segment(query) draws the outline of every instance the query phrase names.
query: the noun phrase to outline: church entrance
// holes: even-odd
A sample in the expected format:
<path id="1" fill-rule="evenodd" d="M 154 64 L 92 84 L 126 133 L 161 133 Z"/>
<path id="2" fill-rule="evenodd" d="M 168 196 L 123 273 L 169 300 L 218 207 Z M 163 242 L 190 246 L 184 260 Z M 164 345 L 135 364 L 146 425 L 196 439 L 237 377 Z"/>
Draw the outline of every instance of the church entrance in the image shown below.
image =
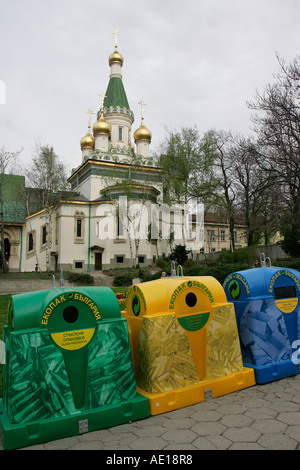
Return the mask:
<path id="1" fill-rule="evenodd" d="M 95 270 L 102 270 L 102 253 L 95 253 Z"/>

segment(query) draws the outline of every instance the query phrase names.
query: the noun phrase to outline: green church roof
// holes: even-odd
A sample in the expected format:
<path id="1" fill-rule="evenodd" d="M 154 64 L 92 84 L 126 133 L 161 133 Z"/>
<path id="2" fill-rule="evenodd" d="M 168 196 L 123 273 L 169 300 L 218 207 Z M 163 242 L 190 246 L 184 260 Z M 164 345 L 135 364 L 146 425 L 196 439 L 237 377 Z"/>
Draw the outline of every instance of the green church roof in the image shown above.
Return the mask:
<path id="1" fill-rule="evenodd" d="M 125 108 L 130 111 L 130 109 L 126 94 L 123 83 L 121 78 L 117 77 L 111 77 L 109 81 L 108 86 L 106 92 L 106 97 L 104 101 L 104 108 L 110 108 L 111 106 L 115 107 L 119 106 L 121 108 Z"/>

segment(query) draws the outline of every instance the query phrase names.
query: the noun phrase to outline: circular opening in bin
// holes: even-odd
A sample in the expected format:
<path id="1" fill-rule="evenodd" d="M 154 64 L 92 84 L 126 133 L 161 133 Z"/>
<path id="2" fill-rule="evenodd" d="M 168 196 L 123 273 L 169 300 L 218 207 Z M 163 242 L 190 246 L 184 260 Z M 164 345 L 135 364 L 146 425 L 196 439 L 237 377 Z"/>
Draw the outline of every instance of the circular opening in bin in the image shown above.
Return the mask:
<path id="1" fill-rule="evenodd" d="M 186 295 L 185 300 L 186 304 L 190 307 L 194 307 L 195 306 L 197 302 L 197 298 L 195 294 L 192 292 L 191 292 Z"/>
<path id="2" fill-rule="evenodd" d="M 79 314 L 77 308 L 73 306 L 69 306 L 65 308 L 63 312 L 63 316 L 64 320 L 68 323 L 74 323 L 77 319 Z"/>

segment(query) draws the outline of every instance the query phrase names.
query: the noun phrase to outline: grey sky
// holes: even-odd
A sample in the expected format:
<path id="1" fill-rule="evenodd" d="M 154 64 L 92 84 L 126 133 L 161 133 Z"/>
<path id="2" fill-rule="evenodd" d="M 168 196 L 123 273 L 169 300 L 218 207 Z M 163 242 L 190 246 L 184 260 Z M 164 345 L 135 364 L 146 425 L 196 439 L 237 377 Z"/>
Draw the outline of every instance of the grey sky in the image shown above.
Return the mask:
<path id="1" fill-rule="evenodd" d="M 140 107 L 138 103 L 142 98 L 146 104 L 144 111 L 145 124 L 153 134 L 151 150 L 155 152 L 165 135 L 165 126 L 173 130 L 196 125 L 202 133 L 212 128 L 236 131 L 246 134 L 250 132 L 250 113 L 245 102 L 254 98 L 256 92 L 273 79 L 278 67 L 275 51 L 289 63 L 300 51 L 300 0 L 58 0 L 0 0 L 0 79 L 6 88 L 5 104 L 0 104 L 0 145 L 13 152 L 23 146 L 21 161 L 22 166 L 30 164 L 32 151 L 36 142 L 52 145 L 62 161 L 67 165 L 68 171 L 81 163 L 80 139 L 86 134 L 88 121 L 87 109 L 92 108 L 96 114 L 100 106 L 99 92 L 105 92 L 109 78 L 108 56 L 114 51 L 113 29 L 119 30 L 118 49 L 124 58 L 123 80 L 129 103 L 135 115 L 133 131 L 140 125 Z"/>

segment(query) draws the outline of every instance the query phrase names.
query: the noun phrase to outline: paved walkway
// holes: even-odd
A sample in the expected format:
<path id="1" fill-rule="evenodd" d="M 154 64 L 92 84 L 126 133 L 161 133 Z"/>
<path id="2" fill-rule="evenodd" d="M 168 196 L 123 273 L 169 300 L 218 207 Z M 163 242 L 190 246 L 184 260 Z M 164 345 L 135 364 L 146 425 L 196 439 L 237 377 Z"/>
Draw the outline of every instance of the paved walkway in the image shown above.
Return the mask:
<path id="1" fill-rule="evenodd" d="M 132 451 L 132 455 L 138 455 L 138 450 L 147 450 L 160 451 L 176 450 L 185 451 L 186 455 L 191 450 L 292 450 L 300 449 L 300 375 L 263 385 L 258 385 L 208 401 L 174 411 L 119 426 L 46 443 L 26 448 L 33 450 L 99 450 L 114 451 L 123 450 Z"/>

